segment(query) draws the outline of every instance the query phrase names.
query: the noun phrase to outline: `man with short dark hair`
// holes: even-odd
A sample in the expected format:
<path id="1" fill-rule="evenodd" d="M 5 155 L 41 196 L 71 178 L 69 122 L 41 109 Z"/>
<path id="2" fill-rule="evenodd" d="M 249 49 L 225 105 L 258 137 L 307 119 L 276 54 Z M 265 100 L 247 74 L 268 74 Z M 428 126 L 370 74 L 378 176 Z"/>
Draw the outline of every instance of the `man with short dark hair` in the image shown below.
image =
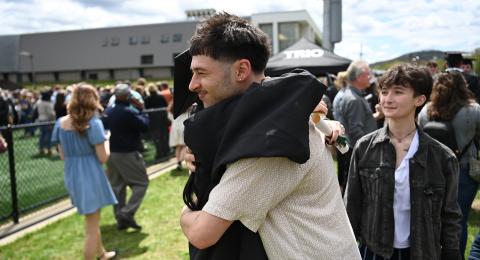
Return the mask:
<path id="1" fill-rule="evenodd" d="M 145 195 L 149 182 L 144 161 L 141 154 L 138 150 L 140 142 L 140 133 L 148 130 L 149 122 L 148 118 L 145 114 L 139 113 L 144 107 L 143 103 L 132 96 L 129 85 L 125 84 L 117 84 L 114 91 L 115 99 L 115 106 L 108 108 L 104 120 L 104 125 L 111 131 L 110 146 L 111 153 L 107 163 L 108 169 L 108 176 L 114 192 L 118 200 L 118 204 L 114 205 L 114 214 L 117 221 L 117 228 L 121 230 L 129 227 L 140 230 L 141 226 L 135 221 L 134 216 L 140 205 Z M 126 189 L 127 185 L 131 188 L 132 193 L 127 203 L 126 199 Z M 133 105 L 136 109 L 132 109 L 129 105 Z"/>
<path id="2" fill-rule="evenodd" d="M 197 93 L 206 109 L 199 111 L 185 122 L 185 142 L 199 160 L 195 171 L 190 177 L 184 192 L 184 199 L 188 205 L 181 213 L 181 228 L 191 244 L 189 257 L 197 259 L 360 259 L 359 252 L 348 221 L 337 183 L 332 158 L 325 146 L 323 136 L 309 120 L 310 113 L 319 102 L 325 87 L 312 75 L 304 71 L 294 71 L 279 78 L 265 78 L 264 71 L 270 54 L 268 39 L 266 35 L 243 19 L 226 13 L 219 13 L 199 24 L 191 41 L 190 52 L 192 56 L 191 68 L 193 73 L 189 89 Z M 203 151 L 215 145 L 220 139 L 213 164 Z M 211 171 L 197 171 L 205 168 L 212 163 Z M 208 179 L 202 178 L 203 174 L 211 175 Z"/>
<path id="3" fill-rule="evenodd" d="M 466 58 L 464 57 L 463 59 L 461 68 L 464 70 L 464 73 L 476 76 L 476 74 L 473 67 L 473 58 Z"/>

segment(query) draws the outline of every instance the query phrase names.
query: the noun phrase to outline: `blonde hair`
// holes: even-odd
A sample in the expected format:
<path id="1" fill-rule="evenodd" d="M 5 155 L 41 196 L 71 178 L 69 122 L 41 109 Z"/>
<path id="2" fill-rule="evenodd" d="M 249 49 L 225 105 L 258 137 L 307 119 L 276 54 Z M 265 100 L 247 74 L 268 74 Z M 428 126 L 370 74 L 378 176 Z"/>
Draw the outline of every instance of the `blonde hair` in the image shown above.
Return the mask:
<path id="1" fill-rule="evenodd" d="M 100 105 L 98 92 L 93 86 L 86 84 L 80 84 L 73 87 L 72 98 L 67 106 L 67 110 L 69 115 L 72 120 L 72 125 L 75 131 L 77 131 L 80 135 L 84 135 L 89 126 L 88 121 L 94 116 L 95 112 L 104 110 L 102 109 L 104 108 Z"/>
<path id="2" fill-rule="evenodd" d="M 338 91 L 339 90 L 347 85 L 346 79 L 347 81 L 347 72 L 345 71 L 341 71 L 343 72 L 338 72 L 336 79 L 334 80 L 334 84 Z"/>

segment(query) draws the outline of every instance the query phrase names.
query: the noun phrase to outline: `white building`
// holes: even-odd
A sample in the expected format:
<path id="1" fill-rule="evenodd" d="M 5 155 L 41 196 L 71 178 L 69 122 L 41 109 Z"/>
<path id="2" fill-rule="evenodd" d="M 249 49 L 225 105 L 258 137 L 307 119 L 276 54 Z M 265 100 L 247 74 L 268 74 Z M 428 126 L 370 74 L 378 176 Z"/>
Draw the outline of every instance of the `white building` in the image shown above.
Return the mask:
<path id="1" fill-rule="evenodd" d="M 188 41 L 192 36 L 199 19 L 179 22 L 92 29 L 16 35 L 0 36 L 0 80 L 5 80 L 17 83 L 30 82 L 35 78 L 37 82 L 58 82 L 88 80 L 111 80 L 134 79 L 140 77 L 160 79 L 165 78 L 171 78 L 173 74 L 173 57 L 188 48 Z M 298 11 L 263 13 L 255 14 L 246 18 L 268 34 L 272 40 L 272 49 L 274 54 L 288 47 L 303 37 L 319 43 L 321 34 L 317 26 L 306 11 Z"/>

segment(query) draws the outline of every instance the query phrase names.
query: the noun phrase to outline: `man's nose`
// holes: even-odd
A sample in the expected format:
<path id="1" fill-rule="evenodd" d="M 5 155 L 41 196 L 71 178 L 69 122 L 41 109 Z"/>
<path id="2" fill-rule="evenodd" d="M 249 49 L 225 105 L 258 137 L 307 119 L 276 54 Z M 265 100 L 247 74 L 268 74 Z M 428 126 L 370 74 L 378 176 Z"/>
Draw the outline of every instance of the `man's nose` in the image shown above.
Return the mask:
<path id="1" fill-rule="evenodd" d="M 192 75 L 192 78 L 189 84 L 189 90 L 193 92 L 195 92 L 200 86 L 199 82 L 194 75 L 193 77 Z"/>

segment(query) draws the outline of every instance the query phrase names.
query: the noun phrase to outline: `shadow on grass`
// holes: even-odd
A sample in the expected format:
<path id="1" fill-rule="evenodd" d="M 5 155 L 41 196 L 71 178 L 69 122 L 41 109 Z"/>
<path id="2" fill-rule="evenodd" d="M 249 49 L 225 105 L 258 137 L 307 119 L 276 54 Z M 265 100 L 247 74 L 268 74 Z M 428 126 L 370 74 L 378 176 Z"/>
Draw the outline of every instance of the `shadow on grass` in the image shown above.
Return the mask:
<path id="1" fill-rule="evenodd" d="M 480 227 L 480 210 L 475 208 L 472 208 L 469 214 L 469 218 L 468 222 L 470 226 L 473 226 Z"/>
<path id="2" fill-rule="evenodd" d="M 124 258 L 131 257 L 143 254 L 148 251 L 148 247 L 141 247 L 140 244 L 149 234 L 142 232 L 142 230 L 138 231 L 130 231 L 133 229 L 123 230 L 121 231 L 117 230 L 116 224 L 111 224 L 109 225 L 101 225 L 102 240 L 104 241 L 104 245 L 107 250 L 117 249 L 120 258 Z"/>
<path id="3" fill-rule="evenodd" d="M 175 169 L 170 171 L 169 175 L 173 177 L 179 177 L 188 176 L 188 171 L 187 169 L 177 170 Z"/>

